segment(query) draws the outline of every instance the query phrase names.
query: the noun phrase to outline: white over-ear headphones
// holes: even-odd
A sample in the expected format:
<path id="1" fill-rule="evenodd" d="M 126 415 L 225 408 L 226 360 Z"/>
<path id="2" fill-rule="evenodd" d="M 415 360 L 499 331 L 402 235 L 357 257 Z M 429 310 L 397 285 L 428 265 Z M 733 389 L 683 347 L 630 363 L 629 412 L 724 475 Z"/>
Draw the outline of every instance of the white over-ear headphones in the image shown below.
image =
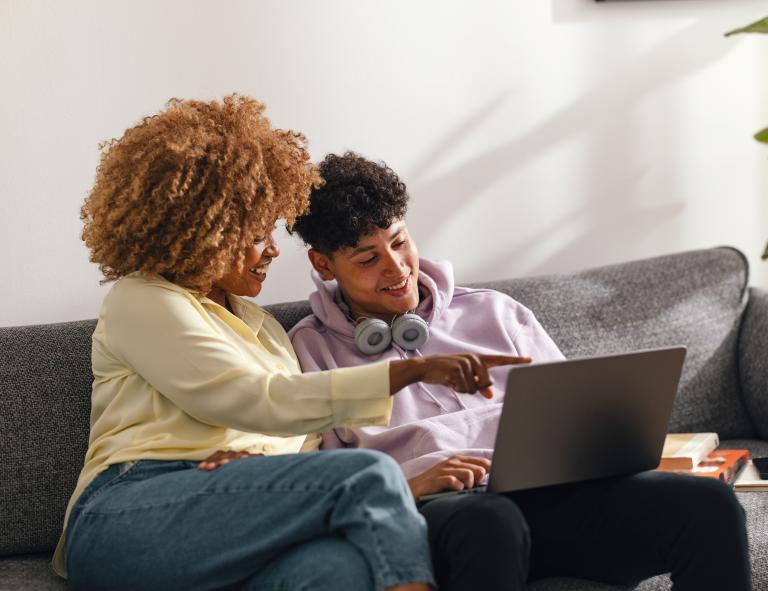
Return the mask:
<path id="1" fill-rule="evenodd" d="M 403 349 L 410 350 L 418 349 L 426 342 L 429 335 L 429 326 L 421 317 L 413 313 L 407 313 L 399 316 L 394 319 L 391 326 L 381 319 L 373 318 L 362 318 L 356 322 L 351 316 L 350 309 L 344 301 L 339 288 L 334 295 L 336 303 L 349 319 L 356 324 L 355 331 L 355 343 L 359 351 L 367 355 L 374 355 L 382 352 L 387 349 L 392 341 Z"/>

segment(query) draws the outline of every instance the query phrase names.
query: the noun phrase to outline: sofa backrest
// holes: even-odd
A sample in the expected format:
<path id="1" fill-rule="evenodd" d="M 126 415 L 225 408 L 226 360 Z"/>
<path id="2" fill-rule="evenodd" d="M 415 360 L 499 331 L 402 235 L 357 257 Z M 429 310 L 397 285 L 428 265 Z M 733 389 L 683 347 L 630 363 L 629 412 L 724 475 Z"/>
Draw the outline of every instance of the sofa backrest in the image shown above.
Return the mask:
<path id="1" fill-rule="evenodd" d="M 741 402 L 737 370 L 736 339 L 745 302 L 747 263 L 739 251 L 723 248 L 679 254 L 600 268 L 572 274 L 522 279 L 480 284 L 509 294 L 531 308 L 567 356 L 571 357 L 685 343 L 689 349 L 680 390 L 676 403 L 671 428 L 686 431 L 715 430 L 723 437 L 748 437 L 754 432 Z M 4 451 L 0 467 L 0 555 L 47 551 L 53 549 L 60 533 L 65 508 L 83 462 L 88 437 L 91 387 L 90 346 L 95 320 L 0 329 L 0 449 Z M 266 306 L 287 329 L 310 312 L 307 301 Z"/>
<path id="2" fill-rule="evenodd" d="M 32 326 L 0 328 L 0 447 L 4 456 L 0 464 L 0 555 L 45 551 L 54 548 L 61 530 L 64 512 L 82 466 L 89 434 L 90 394 L 93 377 L 90 364 L 91 336 L 96 324 L 95 319 L 77 322 Z"/>
<path id="3" fill-rule="evenodd" d="M 736 249 L 723 247 L 682 253 L 597 268 L 571 274 L 518 279 L 480 284 L 508 294 L 530 308 L 567 357 L 576 357 L 615 353 L 662 346 L 685 345 L 688 349 L 682 377 L 671 420 L 670 432 L 716 431 L 723 439 L 754 436 L 754 429 L 742 402 L 738 368 L 738 336 L 742 317 L 747 301 L 748 265 L 745 256 Z"/>

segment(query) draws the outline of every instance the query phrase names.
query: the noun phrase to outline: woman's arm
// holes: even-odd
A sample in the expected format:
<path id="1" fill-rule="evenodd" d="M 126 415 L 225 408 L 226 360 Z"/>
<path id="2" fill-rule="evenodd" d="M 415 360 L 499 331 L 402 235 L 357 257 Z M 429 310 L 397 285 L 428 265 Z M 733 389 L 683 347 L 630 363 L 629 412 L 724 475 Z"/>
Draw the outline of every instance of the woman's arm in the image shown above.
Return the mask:
<path id="1" fill-rule="evenodd" d="M 356 368 L 310 374 L 293 374 L 283 365 L 285 361 L 264 348 L 252 334 L 243 333 L 243 338 L 253 338 L 254 357 L 245 354 L 224 334 L 199 301 L 186 292 L 160 282 L 151 282 L 126 278 L 115 285 L 105 299 L 101 317 L 108 355 L 115 360 L 107 363 L 102 377 L 107 379 L 112 368 L 118 373 L 135 372 L 155 390 L 189 415 L 204 423 L 243 431 L 285 436 L 324 431 L 336 425 L 356 426 L 387 423 L 391 410 L 388 363 L 384 362 Z"/>
<path id="2" fill-rule="evenodd" d="M 459 392 L 474 393 L 478 390 L 489 399 L 492 395 L 490 388 L 491 382 L 487 369 L 495 366 L 531 362 L 529 358 L 500 355 L 488 356 L 468 354 L 456 354 L 402 359 L 391 359 L 389 368 L 390 392 L 393 394 L 413 383 L 420 381 L 448 386 Z M 344 359 L 344 344 L 325 331 L 321 333 L 314 327 L 306 325 L 293 330 L 291 334 L 291 341 L 304 372 L 315 372 L 338 367 L 335 353 Z M 351 359 L 362 364 L 362 358 Z"/>
<path id="3" fill-rule="evenodd" d="M 531 358 L 501 355 L 479 355 L 466 353 L 462 354 L 424 357 L 402 360 L 391 361 L 389 367 L 390 392 L 393 394 L 411 384 L 421 381 L 428 383 L 444 385 L 450 387 L 458 392 L 472 394 L 480 391 L 487 399 L 493 396 L 491 389 L 492 382 L 487 369 L 502 365 L 526 364 L 531 362 Z"/>

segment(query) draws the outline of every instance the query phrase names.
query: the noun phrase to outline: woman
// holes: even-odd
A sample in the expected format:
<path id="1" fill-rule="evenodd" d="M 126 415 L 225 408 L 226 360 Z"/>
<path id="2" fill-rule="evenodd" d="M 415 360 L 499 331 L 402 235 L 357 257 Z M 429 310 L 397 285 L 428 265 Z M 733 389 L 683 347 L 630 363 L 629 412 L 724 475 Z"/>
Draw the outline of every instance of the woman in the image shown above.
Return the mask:
<path id="1" fill-rule="evenodd" d="M 234 95 L 221 102 L 171 101 L 167 110 L 144 120 L 105 146 L 93 188 L 82 209 L 83 239 L 107 281 L 116 281 L 103 303 L 93 338 L 93 383 L 91 430 L 85 463 L 68 508 L 65 526 L 53 563 L 74 589 L 327 589 L 332 588 L 426 590 L 432 583 L 425 529 L 396 465 L 382 454 L 368 451 L 298 454 L 306 433 L 339 426 L 386 425 L 392 408 L 391 394 L 418 380 L 452 385 L 466 393 L 491 385 L 485 366 L 474 356 L 442 356 L 415 363 L 384 363 L 302 376 L 286 333 L 273 317 L 240 296 L 257 296 L 278 251 L 270 233 L 278 218 L 290 223 L 306 209 L 309 190 L 320 183 L 300 133 L 272 129 L 260 102 Z M 513 358 L 486 358 L 487 365 L 519 361 Z"/>

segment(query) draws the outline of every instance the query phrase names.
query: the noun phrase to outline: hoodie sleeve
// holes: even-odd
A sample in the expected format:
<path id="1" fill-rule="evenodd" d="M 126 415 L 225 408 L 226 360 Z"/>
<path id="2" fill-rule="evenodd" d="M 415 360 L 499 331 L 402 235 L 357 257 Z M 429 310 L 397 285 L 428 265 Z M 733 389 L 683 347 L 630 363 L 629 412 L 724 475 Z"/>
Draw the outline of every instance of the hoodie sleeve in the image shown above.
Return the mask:
<path id="1" fill-rule="evenodd" d="M 323 449 L 337 449 L 347 447 L 347 445 L 338 435 L 336 430 L 332 429 L 322 434 L 322 440 L 319 446 Z"/>
<path id="2" fill-rule="evenodd" d="M 504 329 L 516 355 L 532 357 L 535 364 L 550 361 L 562 361 L 565 357 L 550 336 L 531 311 L 518 301 L 502 292 L 493 290 L 481 290 L 485 296 L 484 305 L 492 312 L 498 322 L 503 325 Z"/>
<path id="3" fill-rule="evenodd" d="M 536 318 L 532 311 L 508 296 L 504 296 L 508 302 L 508 309 L 510 318 L 506 325 L 511 339 L 519 355 L 532 357 L 534 363 L 560 361 L 566 358 Z"/>
<path id="4" fill-rule="evenodd" d="M 338 367 L 331 353 L 327 342 L 323 335 L 313 328 L 308 326 L 298 326 L 289 332 L 289 336 L 301 368 L 304 373 L 329 370 L 334 369 Z"/>

